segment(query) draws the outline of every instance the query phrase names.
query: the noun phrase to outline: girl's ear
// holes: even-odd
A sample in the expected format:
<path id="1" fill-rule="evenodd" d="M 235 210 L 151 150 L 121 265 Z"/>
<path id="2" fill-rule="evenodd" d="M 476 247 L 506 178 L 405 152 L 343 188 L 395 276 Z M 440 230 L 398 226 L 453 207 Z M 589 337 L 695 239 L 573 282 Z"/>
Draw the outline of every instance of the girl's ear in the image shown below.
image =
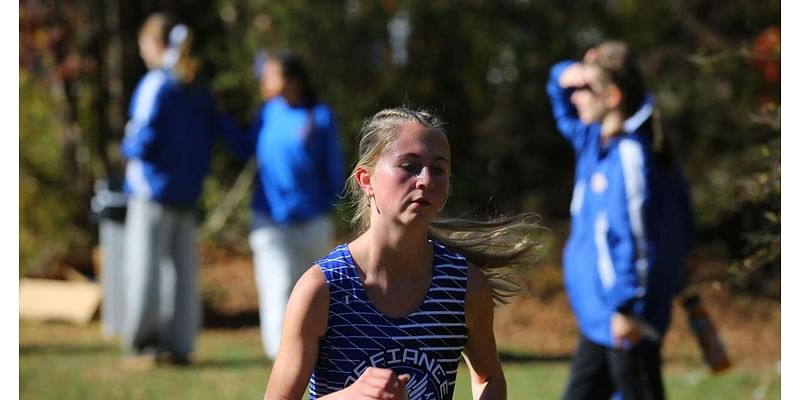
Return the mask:
<path id="1" fill-rule="evenodd" d="M 356 181 L 362 189 L 368 196 L 372 195 L 371 179 L 370 172 L 365 166 L 358 166 L 355 170 L 354 174 Z"/>
<path id="2" fill-rule="evenodd" d="M 607 91 L 605 98 L 606 107 L 610 109 L 615 109 L 620 107 L 622 103 L 622 99 L 623 95 L 620 89 L 617 85 L 612 84 L 608 86 Z"/>

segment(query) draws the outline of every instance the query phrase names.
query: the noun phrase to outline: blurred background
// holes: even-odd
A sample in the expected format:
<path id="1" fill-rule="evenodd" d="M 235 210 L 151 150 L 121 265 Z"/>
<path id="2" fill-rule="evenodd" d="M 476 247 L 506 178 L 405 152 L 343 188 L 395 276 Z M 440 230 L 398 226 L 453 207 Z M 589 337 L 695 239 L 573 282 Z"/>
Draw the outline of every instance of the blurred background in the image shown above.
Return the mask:
<path id="1" fill-rule="evenodd" d="M 291 48 L 306 58 L 319 93 L 338 113 L 346 160 L 351 160 L 355 137 L 363 119 L 382 108 L 405 103 L 434 109 L 446 120 L 454 154 L 454 191 L 446 211 L 456 216 L 532 211 L 543 214 L 545 224 L 555 229 L 567 222 L 574 155 L 556 131 L 544 90 L 548 68 L 559 59 L 580 57 L 587 46 L 608 37 L 626 40 L 637 50 L 658 104 L 663 125 L 674 140 L 692 186 L 699 250 L 729 265 L 729 283 L 770 296 L 779 296 L 780 226 L 780 7 L 779 1 L 657 1 L 615 0 L 582 2 L 528 1 L 270 1 L 42 1 L 20 1 L 20 275 L 37 273 L 53 261 L 97 244 L 97 229 L 90 224 L 90 203 L 96 178 L 120 177 L 123 165 L 118 152 L 133 86 L 146 70 L 138 54 L 136 35 L 142 20 L 154 10 L 170 11 L 195 29 L 194 53 L 203 59 L 203 71 L 223 107 L 244 122 L 253 116 L 260 101 L 252 64 L 257 50 Z M 243 166 L 222 150 L 217 152 L 211 177 L 207 181 L 203 203 L 206 210 L 214 209 Z M 244 247 L 248 209 L 243 201 L 224 230 L 208 240 L 214 243 Z"/>
<path id="2" fill-rule="evenodd" d="M 692 189 L 697 244 L 692 259 L 697 287 L 723 291 L 749 312 L 748 303 L 777 308 L 777 324 L 780 328 L 780 175 L 780 1 L 682 0 L 658 1 L 629 0 L 557 1 L 550 0 L 380 1 L 243 0 L 171 1 L 20 0 L 19 5 L 19 81 L 20 277 L 58 277 L 65 265 L 93 281 L 97 275 L 98 221 L 89 207 L 97 179 L 120 178 L 124 165 L 118 153 L 132 90 L 146 69 L 138 54 L 136 36 L 144 17 L 155 11 L 169 11 L 195 29 L 194 52 L 203 62 L 201 71 L 222 107 L 243 123 L 251 119 L 260 103 L 253 59 L 260 50 L 293 49 L 306 60 L 318 95 L 337 112 L 347 166 L 352 166 L 355 137 L 364 118 L 383 108 L 406 104 L 425 107 L 440 113 L 446 122 L 453 153 L 454 191 L 444 212 L 450 216 L 488 217 L 524 211 L 537 211 L 548 228 L 542 273 L 528 278 L 530 293 L 545 303 L 560 296 L 560 255 L 568 230 L 568 209 L 573 179 L 573 153 L 567 142 L 556 131 L 545 90 L 548 68 L 558 60 L 580 58 L 587 47 L 607 37 L 625 40 L 636 50 L 656 101 L 661 122 L 676 146 Z M 245 315 L 258 318 L 254 288 L 249 299 L 225 297 L 225 277 L 250 284 L 252 266 L 247 241 L 249 206 L 241 200 L 221 227 L 204 226 L 200 234 L 207 322 Z M 219 143 L 201 203 L 207 217 L 214 214 L 243 168 Z M 336 229 L 342 241 L 351 234 L 342 211 Z M 500 321 L 524 327 L 527 320 L 501 316 Z M 533 351 L 546 352 L 546 342 L 535 342 Z"/>

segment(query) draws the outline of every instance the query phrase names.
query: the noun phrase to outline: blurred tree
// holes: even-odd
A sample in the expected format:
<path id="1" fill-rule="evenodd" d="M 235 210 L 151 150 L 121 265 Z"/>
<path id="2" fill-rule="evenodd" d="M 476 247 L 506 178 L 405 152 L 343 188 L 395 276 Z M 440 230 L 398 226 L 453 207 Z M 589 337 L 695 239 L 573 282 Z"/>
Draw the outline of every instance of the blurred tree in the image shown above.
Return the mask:
<path id="1" fill-rule="evenodd" d="M 780 5 L 778 0 L 755 3 L 743 0 L 675 1 L 610 0 L 581 2 L 556 2 L 544 0 L 472 0 L 457 2 L 418 0 L 342 1 L 280 0 L 216 0 L 200 4 L 188 0 L 98 1 L 82 0 L 24 0 L 20 2 L 21 240 L 21 265 L 29 265 L 46 247 L 68 248 L 92 241 L 91 228 L 85 222 L 93 179 L 120 173 L 122 164 L 117 151 L 132 87 L 145 71 L 136 48 L 137 27 L 148 14 L 157 10 L 172 12 L 195 29 L 195 51 L 204 61 L 203 71 L 223 107 L 245 125 L 260 102 L 252 63 L 258 50 L 294 49 L 307 60 L 320 97 L 337 111 L 347 158 L 351 159 L 361 121 L 379 109 L 405 103 L 438 111 L 448 123 L 454 161 L 454 194 L 448 202 L 447 214 L 483 216 L 529 210 L 543 213 L 547 225 L 558 226 L 567 220 L 572 178 L 572 151 L 556 132 L 544 91 L 549 66 L 563 58 L 578 58 L 588 46 L 606 37 L 624 39 L 637 49 L 667 132 L 672 136 L 693 187 L 699 244 L 731 266 L 729 278 L 743 288 L 774 294 L 777 285 L 752 285 L 757 281 L 779 282 L 780 232 Z M 212 212 L 244 166 L 222 149 L 216 153 L 202 205 Z M 246 250 L 247 201 L 241 203 L 226 227 L 212 239 Z M 344 222 L 339 233 L 348 235 Z"/>
<path id="2" fill-rule="evenodd" d="M 93 131 L 97 123 L 96 114 L 84 112 L 89 108 L 93 97 L 81 95 L 92 90 L 91 81 L 83 80 L 82 76 L 96 72 L 97 64 L 88 62 L 80 55 L 81 49 L 76 44 L 82 39 L 77 16 L 80 10 L 71 2 L 20 2 L 20 146 L 20 270 L 25 269 L 32 265 L 38 268 L 46 266 L 50 259 L 74 246 L 89 246 L 86 212 L 80 211 L 80 201 L 87 205 L 91 190 L 92 158 L 99 155 L 88 143 L 96 136 Z M 63 202 L 66 197 L 75 198 L 76 202 Z"/>

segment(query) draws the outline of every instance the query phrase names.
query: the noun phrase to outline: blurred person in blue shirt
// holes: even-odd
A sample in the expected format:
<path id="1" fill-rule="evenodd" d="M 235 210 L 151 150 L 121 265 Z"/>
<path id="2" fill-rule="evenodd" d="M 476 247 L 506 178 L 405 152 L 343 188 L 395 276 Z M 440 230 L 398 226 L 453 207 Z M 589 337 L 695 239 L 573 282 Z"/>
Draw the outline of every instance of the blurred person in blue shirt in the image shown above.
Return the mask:
<path id="1" fill-rule="evenodd" d="M 193 33 L 187 26 L 162 13 L 155 13 L 148 17 L 140 29 L 138 41 L 140 54 L 149 70 L 134 90 L 130 106 L 130 117 L 120 151 L 126 160 L 125 191 L 129 198 L 127 214 L 124 277 L 127 284 L 125 294 L 126 314 L 123 318 L 122 346 L 131 355 L 165 356 L 177 364 L 187 363 L 194 346 L 195 336 L 201 320 L 194 232 L 196 227 L 195 207 L 208 171 L 212 147 L 217 125 L 213 99 L 207 88 L 196 80 L 198 62 L 189 55 Z"/>
<path id="2" fill-rule="evenodd" d="M 256 69 L 260 73 L 261 95 L 264 101 L 255 120 L 234 146 L 241 159 L 255 157 L 258 167 L 251 203 L 252 225 L 249 240 L 254 255 L 255 275 L 259 297 L 262 342 L 267 357 L 274 360 L 279 346 L 284 312 L 293 286 L 307 267 L 326 254 L 334 241 L 333 211 L 344 186 L 344 168 L 336 119 L 333 110 L 318 99 L 312 87 L 306 67 L 298 56 L 288 51 L 270 55 Z"/>
<path id="3" fill-rule="evenodd" d="M 562 61 L 552 67 L 547 87 L 557 128 L 573 147 L 576 155 L 575 183 L 571 203 L 571 232 L 563 253 L 564 280 L 571 306 L 576 316 L 581 336 L 573 362 L 564 399 L 608 399 L 615 392 L 624 399 L 664 399 L 660 346 L 670 323 L 672 300 L 684 287 L 684 259 L 689 247 L 692 226 L 688 187 L 663 133 L 653 127 L 654 100 L 649 96 L 636 60 L 626 44 L 618 41 L 606 41 L 588 51 L 582 62 Z"/>

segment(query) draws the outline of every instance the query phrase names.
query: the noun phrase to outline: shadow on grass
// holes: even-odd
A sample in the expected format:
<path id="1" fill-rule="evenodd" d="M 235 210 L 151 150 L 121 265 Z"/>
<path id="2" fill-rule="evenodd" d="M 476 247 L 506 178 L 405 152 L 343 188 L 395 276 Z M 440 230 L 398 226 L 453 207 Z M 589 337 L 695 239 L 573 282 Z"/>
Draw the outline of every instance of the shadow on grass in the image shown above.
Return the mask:
<path id="1" fill-rule="evenodd" d="M 253 357 L 255 358 L 232 359 L 204 359 L 195 361 L 182 368 L 195 369 L 243 369 L 263 367 L 265 370 L 272 367 L 272 363 L 262 357 Z"/>
<path id="2" fill-rule="evenodd" d="M 207 304 L 204 304 L 203 325 L 206 328 L 235 328 L 259 326 L 259 314 L 258 310 L 243 311 L 238 313 L 224 313 L 214 309 Z"/>
<path id="3" fill-rule="evenodd" d="M 59 354 L 66 355 L 89 354 L 114 353 L 118 353 L 119 351 L 116 347 L 102 344 L 88 344 L 84 345 L 66 344 L 50 344 L 40 345 L 19 345 L 19 355 L 23 356 L 43 354 Z"/>
<path id="4" fill-rule="evenodd" d="M 499 357 L 501 362 L 510 364 L 517 363 L 521 364 L 526 363 L 558 363 L 569 362 L 573 358 L 571 354 L 544 355 L 532 353 L 520 352 L 515 352 L 499 351 Z"/>

